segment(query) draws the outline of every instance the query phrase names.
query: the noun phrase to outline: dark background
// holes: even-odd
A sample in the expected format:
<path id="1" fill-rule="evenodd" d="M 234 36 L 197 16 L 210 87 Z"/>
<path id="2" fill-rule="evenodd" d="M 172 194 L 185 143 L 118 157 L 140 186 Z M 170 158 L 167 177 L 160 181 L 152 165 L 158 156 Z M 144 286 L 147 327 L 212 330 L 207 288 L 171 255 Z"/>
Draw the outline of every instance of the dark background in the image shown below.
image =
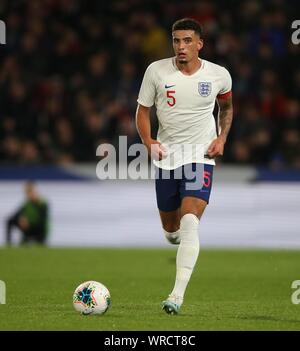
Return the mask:
<path id="1" fill-rule="evenodd" d="M 300 168 L 300 90 L 299 45 L 294 45 L 291 40 L 291 24 L 297 17 L 297 1 L 268 0 L 226 1 L 140 1 L 136 0 L 103 2 L 99 1 L 64 0 L 18 1 L 0 0 L 0 19 L 6 23 L 6 45 L 0 45 L 0 163 L 5 164 L 69 164 L 77 162 L 96 162 L 96 149 L 99 144 L 105 142 L 116 144 L 119 135 L 128 135 L 129 143 L 140 142 L 135 127 L 136 99 L 145 68 L 152 61 L 172 56 L 171 26 L 176 19 L 188 16 L 200 21 L 204 29 L 204 47 L 200 57 L 225 66 L 233 77 L 234 121 L 222 162 L 231 164 L 266 165 L 273 169 Z"/>

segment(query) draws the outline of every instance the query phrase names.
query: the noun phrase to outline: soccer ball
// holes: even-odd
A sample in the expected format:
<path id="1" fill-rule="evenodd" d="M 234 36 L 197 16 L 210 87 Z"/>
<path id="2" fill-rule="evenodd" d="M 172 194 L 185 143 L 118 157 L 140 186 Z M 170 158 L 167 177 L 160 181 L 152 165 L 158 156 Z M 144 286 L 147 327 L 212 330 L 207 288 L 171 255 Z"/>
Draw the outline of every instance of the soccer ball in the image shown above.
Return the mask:
<path id="1" fill-rule="evenodd" d="M 105 313 L 107 311 L 111 304 L 110 292 L 104 285 L 98 282 L 94 281 L 86 281 L 78 286 L 75 290 L 73 296 L 73 305 L 76 311 L 77 311 L 84 315 L 96 314 L 100 315 Z"/>

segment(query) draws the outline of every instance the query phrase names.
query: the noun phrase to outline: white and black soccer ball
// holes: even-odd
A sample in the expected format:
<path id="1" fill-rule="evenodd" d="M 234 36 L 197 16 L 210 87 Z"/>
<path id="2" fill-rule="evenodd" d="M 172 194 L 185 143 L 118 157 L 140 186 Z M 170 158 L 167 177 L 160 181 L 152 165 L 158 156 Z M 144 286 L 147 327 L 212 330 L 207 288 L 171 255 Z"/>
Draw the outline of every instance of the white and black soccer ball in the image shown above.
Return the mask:
<path id="1" fill-rule="evenodd" d="M 86 281 L 78 286 L 75 290 L 73 296 L 73 305 L 76 311 L 77 311 L 84 315 L 98 314 L 99 315 L 104 314 L 109 308 L 111 304 L 111 299 L 109 290 L 102 284 L 96 281 Z"/>

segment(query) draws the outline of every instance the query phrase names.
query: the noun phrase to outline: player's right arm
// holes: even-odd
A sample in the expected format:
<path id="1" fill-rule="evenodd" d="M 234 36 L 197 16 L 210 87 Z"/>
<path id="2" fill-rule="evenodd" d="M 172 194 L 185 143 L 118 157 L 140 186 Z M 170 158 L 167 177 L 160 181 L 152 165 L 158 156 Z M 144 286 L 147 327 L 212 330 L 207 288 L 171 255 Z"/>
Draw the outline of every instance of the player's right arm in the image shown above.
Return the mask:
<path id="1" fill-rule="evenodd" d="M 162 146 L 160 142 L 156 140 L 151 137 L 151 130 L 150 113 L 151 107 L 147 107 L 140 104 L 138 104 L 136 114 L 136 124 L 137 130 L 141 139 L 143 143 L 146 147 L 150 156 L 156 160 L 160 160 L 166 156 L 166 149 Z"/>
<path id="2" fill-rule="evenodd" d="M 146 147 L 150 156 L 156 160 L 160 160 L 165 157 L 166 150 L 161 144 L 160 142 L 156 140 L 151 137 L 151 128 L 150 115 L 151 107 L 155 103 L 156 89 L 156 76 L 155 63 L 149 65 L 145 72 L 137 100 L 138 104 L 136 114 L 136 124 L 137 130 L 143 143 Z"/>

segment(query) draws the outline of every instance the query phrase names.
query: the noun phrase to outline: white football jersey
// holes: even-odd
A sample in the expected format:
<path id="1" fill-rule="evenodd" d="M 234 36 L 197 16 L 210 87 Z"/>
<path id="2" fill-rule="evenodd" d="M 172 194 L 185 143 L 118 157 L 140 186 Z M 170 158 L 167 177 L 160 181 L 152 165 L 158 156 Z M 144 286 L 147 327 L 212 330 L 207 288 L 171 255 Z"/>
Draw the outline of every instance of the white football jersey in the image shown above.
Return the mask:
<path id="1" fill-rule="evenodd" d="M 216 97 L 230 92 L 232 84 L 231 77 L 228 71 L 223 67 L 203 59 L 201 59 L 201 66 L 193 75 L 185 75 L 179 70 L 174 57 L 153 62 L 148 67 L 144 75 L 137 102 L 146 107 L 150 107 L 155 104 L 157 111 L 157 115 L 159 126 L 157 138 L 167 149 L 168 153 L 168 157 L 160 161 L 154 161 L 155 166 L 165 169 L 174 169 L 188 163 L 196 162 L 210 164 L 215 164 L 215 160 L 204 157 L 210 144 L 217 136 L 216 125 L 213 113 Z"/>

